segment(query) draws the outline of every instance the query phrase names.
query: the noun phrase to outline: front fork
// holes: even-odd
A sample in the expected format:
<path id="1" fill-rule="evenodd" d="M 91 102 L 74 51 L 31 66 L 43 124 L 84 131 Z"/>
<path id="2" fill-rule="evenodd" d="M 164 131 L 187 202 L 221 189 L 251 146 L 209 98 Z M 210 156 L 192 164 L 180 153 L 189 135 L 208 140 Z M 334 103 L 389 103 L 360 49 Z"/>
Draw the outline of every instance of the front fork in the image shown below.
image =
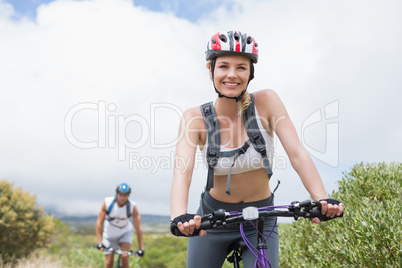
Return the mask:
<path id="1" fill-rule="evenodd" d="M 267 247 L 265 239 L 263 236 L 264 228 L 264 222 L 266 221 L 259 219 L 256 220 L 257 229 L 256 233 L 257 237 L 257 249 L 259 253 L 256 261 L 257 267 L 262 268 L 266 268 L 270 267 L 270 263 L 267 260 Z"/>

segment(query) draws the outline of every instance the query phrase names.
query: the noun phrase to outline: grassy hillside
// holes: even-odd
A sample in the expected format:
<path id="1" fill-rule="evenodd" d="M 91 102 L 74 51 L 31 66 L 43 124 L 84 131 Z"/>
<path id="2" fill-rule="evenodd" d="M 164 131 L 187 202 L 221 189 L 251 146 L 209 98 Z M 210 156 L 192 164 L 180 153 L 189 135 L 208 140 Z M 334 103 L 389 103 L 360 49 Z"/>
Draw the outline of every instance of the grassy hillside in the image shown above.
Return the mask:
<path id="1" fill-rule="evenodd" d="M 402 163 L 380 164 L 361 164 L 357 165 L 339 181 L 339 190 L 333 193 L 330 197 L 343 201 L 346 206 L 344 217 L 317 225 L 312 224 L 307 220 L 300 220 L 288 225 L 279 225 L 280 247 L 280 267 L 402 267 L 402 228 L 400 222 L 402 218 Z M 55 219 L 54 224 L 56 232 L 52 237 L 49 248 L 35 251 L 27 258 L 14 262 L 14 266 L 0 262 L 0 267 L 12 268 L 46 267 L 104 267 L 104 255 L 95 248 L 96 240 L 94 222 L 79 225 L 76 220 L 63 222 L 59 219 Z M 186 250 L 187 238 L 178 238 L 171 235 L 168 231 L 168 223 L 163 223 L 152 224 L 144 222 L 144 230 L 145 258 L 131 258 L 130 268 L 170 268 L 186 267 Z M 132 250 L 136 250 L 136 239 L 134 238 Z M 224 263 L 224 268 L 234 267 L 228 263 Z"/>

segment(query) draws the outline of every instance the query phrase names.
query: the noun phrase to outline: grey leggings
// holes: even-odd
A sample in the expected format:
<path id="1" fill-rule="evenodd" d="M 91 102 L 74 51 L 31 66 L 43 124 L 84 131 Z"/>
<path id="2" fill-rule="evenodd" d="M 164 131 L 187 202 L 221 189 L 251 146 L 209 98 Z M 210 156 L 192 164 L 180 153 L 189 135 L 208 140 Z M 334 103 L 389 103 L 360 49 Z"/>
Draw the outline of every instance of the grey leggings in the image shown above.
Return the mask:
<path id="1" fill-rule="evenodd" d="M 188 239 L 187 258 L 187 268 L 217 268 L 222 267 L 226 257 L 228 247 L 234 242 L 242 239 L 240 232 L 239 227 L 224 228 L 219 228 L 211 230 L 207 230 L 207 235 L 203 237 L 192 237 Z M 274 205 L 273 195 L 266 199 L 254 202 L 244 203 L 226 203 L 215 200 L 207 191 L 203 195 L 200 206 L 197 212 L 198 215 L 213 212 L 210 210 L 224 209 L 227 211 L 241 211 L 244 207 L 253 206 L 258 207 Z M 277 225 L 267 241 L 267 253 L 269 262 L 272 268 L 275 268 L 279 266 L 278 262 L 279 246 Z M 245 268 L 253 267 L 256 259 L 252 252 L 247 248 L 243 252 L 243 263 Z M 256 230 L 251 226 L 245 229 L 245 233 L 249 241 L 255 246 L 257 243 Z M 275 223 L 275 218 L 265 220 L 264 233 L 265 238 L 269 235 Z"/>

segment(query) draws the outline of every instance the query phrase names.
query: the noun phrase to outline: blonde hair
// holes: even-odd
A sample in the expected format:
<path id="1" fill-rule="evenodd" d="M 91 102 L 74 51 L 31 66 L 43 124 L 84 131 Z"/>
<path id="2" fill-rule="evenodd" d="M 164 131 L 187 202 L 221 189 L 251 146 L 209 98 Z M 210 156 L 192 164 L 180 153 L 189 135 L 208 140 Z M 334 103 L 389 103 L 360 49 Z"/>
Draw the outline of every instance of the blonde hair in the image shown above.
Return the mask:
<path id="1" fill-rule="evenodd" d="M 250 106 L 251 102 L 251 98 L 248 91 L 245 91 L 245 92 L 238 103 L 238 115 L 241 116 L 246 109 Z M 208 60 L 206 64 L 206 68 L 211 69 L 212 61 L 213 60 Z"/>
<path id="2" fill-rule="evenodd" d="M 210 69 L 212 64 L 212 60 L 208 60 L 206 64 L 206 68 Z"/>
<path id="3" fill-rule="evenodd" d="M 238 102 L 238 106 L 239 116 L 241 116 L 245 110 L 249 107 L 251 103 L 251 99 L 250 95 L 248 91 L 245 91 L 245 92 L 241 98 L 239 104 Z"/>

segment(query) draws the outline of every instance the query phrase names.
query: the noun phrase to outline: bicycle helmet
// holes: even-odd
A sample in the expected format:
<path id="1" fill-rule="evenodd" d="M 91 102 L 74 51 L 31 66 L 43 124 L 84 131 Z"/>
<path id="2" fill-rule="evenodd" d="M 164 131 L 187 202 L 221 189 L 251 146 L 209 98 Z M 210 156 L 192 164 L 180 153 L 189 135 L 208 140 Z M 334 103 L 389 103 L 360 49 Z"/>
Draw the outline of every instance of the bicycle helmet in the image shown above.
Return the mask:
<path id="1" fill-rule="evenodd" d="M 258 45 L 253 37 L 249 36 L 245 33 L 243 34 L 239 31 L 228 31 L 226 32 L 219 32 L 212 36 L 210 41 L 207 43 L 206 60 L 212 60 L 211 66 L 212 78 L 214 78 L 214 72 L 216 60 L 217 56 L 230 55 L 238 55 L 246 57 L 251 60 L 250 69 L 250 76 L 246 88 L 236 97 L 229 97 L 224 95 L 219 92 L 214 84 L 215 91 L 220 98 L 223 97 L 236 100 L 237 103 L 247 90 L 248 85 L 250 81 L 254 78 L 254 66 L 253 64 L 258 62 Z"/>
<path id="2" fill-rule="evenodd" d="M 226 55 L 239 55 L 244 56 L 251 59 L 253 63 L 258 63 L 258 45 L 253 37 L 249 36 L 245 33 L 243 34 L 239 31 L 229 31 L 227 32 L 219 32 L 212 36 L 210 40 L 207 45 L 206 58 L 207 60 L 211 60 L 219 56 Z"/>
<path id="3" fill-rule="evenodd" d="M 116 190 L 116 194 L 118 193 L 129 194 L 131 193 L 131 189 L 129 185 L 125 183 L 121 183 L 121 184 L 117 186 Z"/>

